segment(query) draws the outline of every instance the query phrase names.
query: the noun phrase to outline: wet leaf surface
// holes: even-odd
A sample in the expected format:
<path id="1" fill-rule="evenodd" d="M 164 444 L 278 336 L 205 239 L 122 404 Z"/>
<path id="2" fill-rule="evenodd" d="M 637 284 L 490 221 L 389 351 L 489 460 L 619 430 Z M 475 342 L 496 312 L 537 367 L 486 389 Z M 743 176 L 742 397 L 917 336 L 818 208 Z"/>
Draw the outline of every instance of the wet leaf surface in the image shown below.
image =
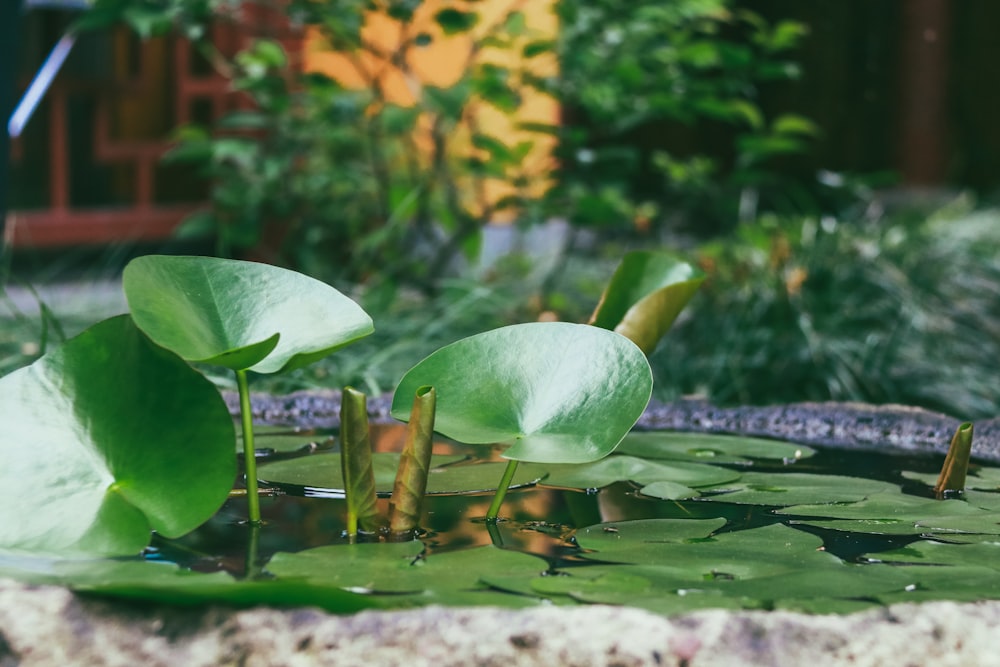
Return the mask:
<path id="1" fill-rule="evenodd" d="M 404 421 L 408 418 L 413 395 L 420 386 L 431 385 L 437 392 L 436 432 L 468 444 L 504 443 L 510 445 L 503 455 L 512 460 L 545 463 L 577 463 L 597 460 L 609 454 L 633 426 L 651 397 L 652 374 L 642 350 L 622 336 L 592 326 L 557 322 L 512 325 L 460 340 L 433 353 L 408 371 L 395 391 L 391 416 Z"/>
<path id="2" fill-rule="evenodd" d="M 264 464 L 258 470 L 258 476 L 270 484 L 287 484 L 329 491 L 332 496 L 343 492 L 343 477 L 339 454 L 324 454 Z M 465 460 L 464 456 L 457 455 L 451 456 L 434 455 L 431 459 L 431 466 L 428 477 L 427 493 L 432 495 L 457 493 L 486 492 L 495 490 L 506 464 L 502 463 L 480 463 L 469 465 L 455 465 Z M 376 489 L 381 494 L 388 494 L 392 492 L 401 454 L 380 452 L 372 455 Z M 535 483 L 545 476 L 545 467 L 527 465 L 519 467 L 513 483 L 514 488 Z"/>
<path id="3" fill-rule="evenodd" d="M 0 556 L 0 575 L 36 584 L 60 584 L 82 593 L 98 594 L 122 598 L 184 605 L 229 604 L 240 606 L 270 605 L 283 606 L 316 606 L 335 613 L 350 613 L 382 605 L 378 599 L 349 592 L 337 586 L 293 578 L 254 581 L 238 580 L 223 572 L 199 573 L 179 568 L 173 564 L 134 560 L 123 561 L 107 560 L 81 561 L 34 561 L 30 563 Z"/>
<path id="4" fill-rule="evenodd" d="M 601 488 L 617 482 L 630 481 L 643 486 L 661 482 L 670 482 L 691 487 L 705 487 L 721 484 L 739 479 L 739 472 L 708 465 L 678 461 L 670 462 L 650 461 L 630 456 L 622 456 L 617 454 L 595 462 L 576 465 L 550 464 L 546 466 L 548 474 L 543 483 L 548 486 L 581 489 Z"/>
<path id="5" fill-rule="evenodd" d="M 591 325 L 616 331 L 632 340 L 648 355 L 654 350 L 657 344 L 706 278 L 703 272 L 673 255 L 661 252 L 636 251 L 626 254 L 609 283 L 591 319 Z"/>
<path id="6" fill-rule="evenodd" d="M 275 373 L 305 366 L 358 339 L 368 335 L 374 330 L 371 318 L 352 300 L 327 284 L 293 271 L 265 264 L 207 257 L 148 255 L 131 260 L 123 272 L 123 286 L 134 321 L 153 340 L 187 360 L 221 365 L 234 370 L 250 370 L 260 373 Z"/>
<path id="7" fill-rule="evenodd" d="M 379 593 L 407 594 L 420 596 L 409 601 L 442 604 L 466 604 L 471 593 L 483 604 L 503 605 L 505 599 L 518 606 L 537 602 L 522 600 L 501 591 L 490 591 L 482 579 L 490 577 L 533 577 L 547 570 L 549 566 L 545 560 L 528 554 L 487 546 L 450 552 L 424 554 L 424 544 L 415 541 L 404 543 L 342 545 L 318 548 L 292 554 L 276 553 L 267 566 L 267 570 L 280 578 L 293 577 L 311 582 Z"/>
<path id="8" fill-rule="evenodd" d="M 735 464 L 748 465 L 755 459 L 774 461 L 793 461 L 812 456 L 816 451 L 810 447 L 780 441 L 745 437 L 690 433 L 632 432 L 625 438 L 615 452 L 621 454 L 626 454 L 648 459 L 660 459 L 706 463 Z"/>
<path id="9" fill-rule="evenodd" d="M 899 486 L 891 483 L 857 477 L 788 472 L 772 473 L 747 472 L 741 475 L 738 482 L 713 489 L 701 489 L 707 501 L 720 501 L 729 503 L 774 506 L 785 506 L 820 503 L 839 503 L 862 500 L 877 494 L 899 494 Z"/>
<path id="10" fill-rule="evenodd" d="M 938 500 L 902 494 L 884 493 L 859 502 L 844 504 L 800 505 L 779 510 L 779 514 L 793 514 L 800 517 L 812 516 L 841 519 L 843 523 L 835 521 L 800 521 L 813 525 L 861 533 L 904 534 L 944 533 L 956 532 L 1000 534 L 1000 519 L 995 512 L 981 508 L 962 500 Z"/>

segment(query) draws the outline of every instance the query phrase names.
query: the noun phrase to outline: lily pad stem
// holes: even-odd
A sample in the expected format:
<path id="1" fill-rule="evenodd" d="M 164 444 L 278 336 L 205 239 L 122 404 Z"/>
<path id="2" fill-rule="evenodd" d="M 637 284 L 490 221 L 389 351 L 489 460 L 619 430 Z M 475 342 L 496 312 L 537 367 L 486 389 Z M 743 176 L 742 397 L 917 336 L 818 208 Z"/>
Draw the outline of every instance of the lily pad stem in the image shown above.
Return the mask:
<path id="1" fill-rule="evenodd" d="M 501 506 L 517 468 L 518 460 L 509 460 L 504 472 L 492 502 L 485 517 L 487 522 L 496 522 L 498 517 L 500 506 Z"/>
<path id="2" fill-rule="evenodd" d="M 247 376 L 245 369 L 235 371 L 239 393 L 241 418 L 244 447 L 244 463 L 246 482 L 249 520 L 253 524 L 259 524 L 261 520 L 258 491 L 252 417 Z"/>

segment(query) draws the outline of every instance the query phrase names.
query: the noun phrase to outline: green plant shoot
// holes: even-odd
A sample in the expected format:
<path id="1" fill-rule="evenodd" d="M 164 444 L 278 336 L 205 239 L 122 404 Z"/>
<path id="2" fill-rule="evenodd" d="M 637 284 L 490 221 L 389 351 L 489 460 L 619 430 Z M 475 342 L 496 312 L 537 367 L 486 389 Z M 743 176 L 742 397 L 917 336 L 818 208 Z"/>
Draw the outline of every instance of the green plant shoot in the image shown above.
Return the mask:
<path id="1" fill-rule="evenodd" d="M 396 477 L 390 502 L 390 532 L 395 536 L 403 537 L 407 536 L 412 537 L 419 524 L 422 502 L 426 492 L 432 452 L 434 424 L 436 405 L 436 393 L 433 387 L 425 386 L 418 389 L 414 397 L 405 443 Z"/>
<path id="2" fill-rule="evenodd" d="M 148 255 L 132 260 L 123 271 L 123 287 L 135 324 L 155 342 L 189 361 L 221 365 L 235 372 L 241 404 L 249 521 L 260 522 L 247 371 L 275 373 L 303 367 L 374 331 L 371 319 L 355 302 L 328 285 L 293 271 L 257 263 L 206 257 Z"/>
<path id="3" fill-rule="evenodd" d="M 376 533 L 384 524 L 378 510 L 367 409 L 366 395 L 350 387 L 345 387 L 342 393 L 340 438 L 341 442 L 341 463 L 347 507 L 347 535 L 353 539 L 360 530 L 369 533 Z"/>

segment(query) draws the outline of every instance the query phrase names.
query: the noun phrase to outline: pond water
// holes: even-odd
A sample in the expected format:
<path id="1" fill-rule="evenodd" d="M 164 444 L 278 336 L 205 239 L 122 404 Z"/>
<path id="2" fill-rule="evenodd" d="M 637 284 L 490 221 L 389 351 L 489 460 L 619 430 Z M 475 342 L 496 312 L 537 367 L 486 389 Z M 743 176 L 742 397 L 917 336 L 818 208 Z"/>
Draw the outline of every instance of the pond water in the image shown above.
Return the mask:
<path id="1" fill-rule="evenodd" d="M 426 497 L 419 541 L 400 544 L 350 544 L 345 534 L 345 504 L 338 491 L 339 454 L 329 433 L 273 430 L 258 436 L 258 476 L 271 494 L 260 500 L 265 525 L 254 531 L 245 523 L 246 498 L 232 497 L 212 521 L 180 540 L 155 539 L 146 559 L 171 561 L 198 572 L 226 571 L 238 577 L 302 577 L 385 598 L 393 606 L 431 603 L 508 605 L 604 603 L 632 605 L 664 613 L 708 607 L 786 608 L 814 612 L 843 612 L 904 600 L 949 599 L 966 600 L 1000 597 L 1000 469 L 975 466 L 963 499 L 936 500 L 931 489 L 944 457 L 812 449 L 775 441 L 680 434 L 632 434 L 609 459 L 583 466 L 519 465 L 519 487 L 508 493 L 497 526 L 484 522 L 492 491 L 446 492 L 450 489 L 485 489 L 496 484 L 503 466 L 499 448 L 472 448 L 445 441 L 437 442 L 430 487 L 446 490 Z M 374 429 L 377 486 L 390 488 L 396 453 L 402 448 L 403 426 Z"/>

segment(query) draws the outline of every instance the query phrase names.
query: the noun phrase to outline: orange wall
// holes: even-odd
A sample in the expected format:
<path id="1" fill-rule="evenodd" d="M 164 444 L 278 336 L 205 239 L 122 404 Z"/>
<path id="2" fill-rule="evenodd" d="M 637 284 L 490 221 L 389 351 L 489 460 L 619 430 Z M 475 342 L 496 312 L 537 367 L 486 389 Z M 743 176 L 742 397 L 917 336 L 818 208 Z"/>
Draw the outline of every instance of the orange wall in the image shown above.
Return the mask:
<path id="1" fill-rule="evenodd" d="M 484 0 L 466 4 L 437 0 L 425 0 L 404 33 L 400 23 L 380 14 L 369 14 L 361 36 L 371 47 L 368 51 L 355 54 L 345 54 L 332 51 L 315 31 L 308 36 L 304 56 L 305 70 L 324 72 L 349 87 L 365 87 L 377 80 L 387 101 L 409 107 L 420 97 L 423 83 L 445 88 L 457 82 L 468 68 L 476 62 L 491 63 L 515 69 L 529 67 L 533 75 L 550 76 L 557 72 L 555 57 L 541 56 L 528 61 L 522 61 L 521 44 L 533 40 L 554 38 L 559 27 L 552 9 L 554 0 Z M 480 131 L 503 141 L 510 146 L 528 140 L 535 142 L 535 147 L 522 164 L 522 169 L 532 175 L 534 195 L 540 194 L 547 185 L 552 163 L 553 140 L 550 136 L 516 130 L 516 124 L 524 122 L 555 124 L 559 122 L 559 109 L 553 98 L 528 88 L 521 90 L 522 106 L 511 116 L 487 104 L 478 104 L 474 111 L 474 121 Z M 513 49 L 483 48 L 473 59 L 472 44 L 512 10 L 520 11 L 525 17 L 527 35 Z M 444 35 L 432 18 L 439 10 L 449 6 L 466 7 L 479 11 L 479 21 L 470 33 L 450 36 Z M 397 52 L 404 38 L 423 32 L 432 35 L 432 43 L 423 47 L 409 47 L 403 68 L 393 65 L 385 55 Z M 501 181 L 487 182 L 488 198 L 495 200 L 510 191 L 510 186 Z M 470 150 L 467 139 L 458 138 L 454 143 L 456 153 Z"/>

